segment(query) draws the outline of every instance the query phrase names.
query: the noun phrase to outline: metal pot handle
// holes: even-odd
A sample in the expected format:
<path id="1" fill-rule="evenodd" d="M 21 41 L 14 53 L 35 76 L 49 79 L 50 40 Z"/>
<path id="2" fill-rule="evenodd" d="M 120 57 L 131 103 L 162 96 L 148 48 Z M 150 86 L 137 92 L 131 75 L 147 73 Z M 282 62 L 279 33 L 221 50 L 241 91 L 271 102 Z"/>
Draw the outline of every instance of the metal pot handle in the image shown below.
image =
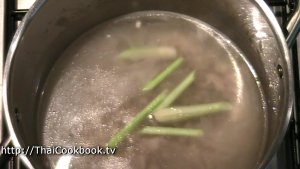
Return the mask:
<path id="1" fill-rule="evenodd" d="M 295 9 L 294 13 L 290 19 L 288 23 L 286 28 L 288 32 L 288 35 L 286 40 L 287 42 L 288 47 L 291 47 L 294 43 L 297 37 L 300 30 L 300 7 L 299 0 L 296 0 L 295 5 Z"/>

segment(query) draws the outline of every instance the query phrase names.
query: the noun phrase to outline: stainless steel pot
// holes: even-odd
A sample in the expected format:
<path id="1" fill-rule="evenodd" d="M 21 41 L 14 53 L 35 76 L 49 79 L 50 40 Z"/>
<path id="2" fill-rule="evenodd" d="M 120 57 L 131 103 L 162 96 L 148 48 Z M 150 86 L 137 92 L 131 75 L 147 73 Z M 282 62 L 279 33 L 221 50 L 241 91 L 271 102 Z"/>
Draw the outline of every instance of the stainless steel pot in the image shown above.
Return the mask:
<path id="1" fill-rule="evenodd" d="M 5 67 L 3 86 L 3 95 L 5 116 L 13 143 L 16 147 L 23 147 L 31 145 L 41 145 L 40 133 L 43 131 L 38 127 L 43 125 L 43 121 L 37 120 L 44 117 L 37 112 L 37 105 L 42 87 L 49 71 L 64 49 L 77 37 L 91 27 L 112 18 L 135 11 L 150 10 L 161 10 L 182 13 L 200 19 L 219 30 L 237 44 L 246 56 L 257 73 L 267 100 L 268 114 L 268 132 L 265 146 L 261 153 L 261 157 L 257 163 L 257 168 L 264 168 L 272 155 L 276 150 L 283 137 L 286 130 L 291 112 L 293 97 L 293 82 L 290 57 L 286 41 L 276 20 L 266 4 L 261 0 L 209 0 L 191 0 L 187 1 L 171 0 L 75 0 L 38 0 L 25 17 L 11 43 Z M 20 156 L 29 168 L 48 168 L 47 162 L 36 156 L 30 157 Z M 287 44 L 292 45 L 299 28 L 298 23 L 300 13 L 296 12 L 288 27 L 290 34 Z M 277 88 L 269 86 L 273 84 L 278 84 Z"/>

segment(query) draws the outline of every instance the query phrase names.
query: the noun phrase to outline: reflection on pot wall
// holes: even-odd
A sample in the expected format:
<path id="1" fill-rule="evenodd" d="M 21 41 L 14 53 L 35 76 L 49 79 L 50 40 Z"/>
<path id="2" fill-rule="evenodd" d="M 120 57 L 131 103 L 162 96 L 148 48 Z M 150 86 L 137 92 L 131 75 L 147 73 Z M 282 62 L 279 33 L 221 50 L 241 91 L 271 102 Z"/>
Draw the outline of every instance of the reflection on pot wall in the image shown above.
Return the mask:
<path id="1" fill-rule="evenodd" d="M 74 156 L 68 155 L 63 155 L 65 156 L 61 156 L 57 163 L 55 167 L 55 169 L 69 169 L 70 165 L 69 167 L 71 161 L 73 157 Z"/>

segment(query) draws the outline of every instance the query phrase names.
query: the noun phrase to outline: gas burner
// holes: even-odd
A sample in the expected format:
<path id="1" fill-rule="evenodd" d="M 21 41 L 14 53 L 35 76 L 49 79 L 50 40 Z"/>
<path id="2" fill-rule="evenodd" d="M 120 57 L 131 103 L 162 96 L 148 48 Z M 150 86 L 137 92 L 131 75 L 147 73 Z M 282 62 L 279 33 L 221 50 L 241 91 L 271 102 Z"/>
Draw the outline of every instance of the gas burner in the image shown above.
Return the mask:
<path id="1" fill-rule="evenodd" d="M 295 81 L 295 103 L 289 127 L 283 142 L 279 150 L 274 157 L 266 169 L 300 169 L 300 144 L 299 139 L 300 139 L 298 131 L 300 130 L 300 123 L 299 125 L 300 117 L 300 90 L 298 53 L 298 49 L 300 49 L 300 45 L 296 43 L 291 50 L 293 65 Z M 35 0 L 4 0 L 5 4 L 4 9 L 5 13 L 4 28 L 4 60 L 8 50 L 9 45 L 15 32 L 17 28 L 18 24 L 26 13 Z M 295 0 L 264 0 L 270 6 L 282 28 L 284 33 L 287 32 L 285 28 L 291 14 L 295 5 Z M 26 169 L 20 161 L 18 157 L 7 156 L 4 160 L 0 161 L 0 168 L 7 169 Z M 1 146 L 10 144 L 8 133 L 4 125 L 1 125 L 4 127 L 0 127 L 3 130 L 1 135 L 4 136 L 1 143 Z M 1 142 L 1 136 L 0 139 Z"/>

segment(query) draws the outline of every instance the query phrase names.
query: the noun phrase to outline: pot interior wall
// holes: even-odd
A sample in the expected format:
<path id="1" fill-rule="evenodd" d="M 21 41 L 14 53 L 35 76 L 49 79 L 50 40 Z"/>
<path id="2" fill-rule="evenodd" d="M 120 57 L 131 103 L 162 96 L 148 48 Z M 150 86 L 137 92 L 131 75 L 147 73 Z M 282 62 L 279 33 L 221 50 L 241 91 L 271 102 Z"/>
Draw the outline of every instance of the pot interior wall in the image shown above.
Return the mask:
<path id="1" fill-rule="evenodd" d="M 286 109 L 288 93 L 287 70 L 281 46 L 269 24 L 254 3 L 244 0 L 238 2 L 234 0 L 213 0 L 209 1 L 203 0 L 192 0 L 188 1 L 170 0 L 162 0 L 158 1 L 148 0 L 74 0 L 50 0 L 46 2 L 42 0 L 36 4 L 36 8 L 41 5 L 40 9 L 33 8 L 28 16 L 17 48 L 14 52 L 9 81 L 8 98 L 9 108 L 13 124 L 21 144 L 26 145 L 34 145 L 41 144 L 41 128 L 43 124 L 44 115 L 37 112 L 37 107 L 41 90 L 43 88 L 45 80 L 49 71 L 64 49 L 77 37 L 92 27 L 111 18 L 136 11 L 149 10 L 161 10 L 182 13 L 199 19 L 216 28 L 231 39 L 244 53 L 257 73 L 259 77 L 267 101 L 266 106 L 268 109 L 268 136 L 266 141 L 265 150 L 262 155 L 268 152 L 275 142 L 282 129 L 286 114 Z M 45 166 L 47 164 L 40 160 L 35 160 L 36 165 Z M 278 73 L 279 68 L 283 70 L 282 74 Z"/>

